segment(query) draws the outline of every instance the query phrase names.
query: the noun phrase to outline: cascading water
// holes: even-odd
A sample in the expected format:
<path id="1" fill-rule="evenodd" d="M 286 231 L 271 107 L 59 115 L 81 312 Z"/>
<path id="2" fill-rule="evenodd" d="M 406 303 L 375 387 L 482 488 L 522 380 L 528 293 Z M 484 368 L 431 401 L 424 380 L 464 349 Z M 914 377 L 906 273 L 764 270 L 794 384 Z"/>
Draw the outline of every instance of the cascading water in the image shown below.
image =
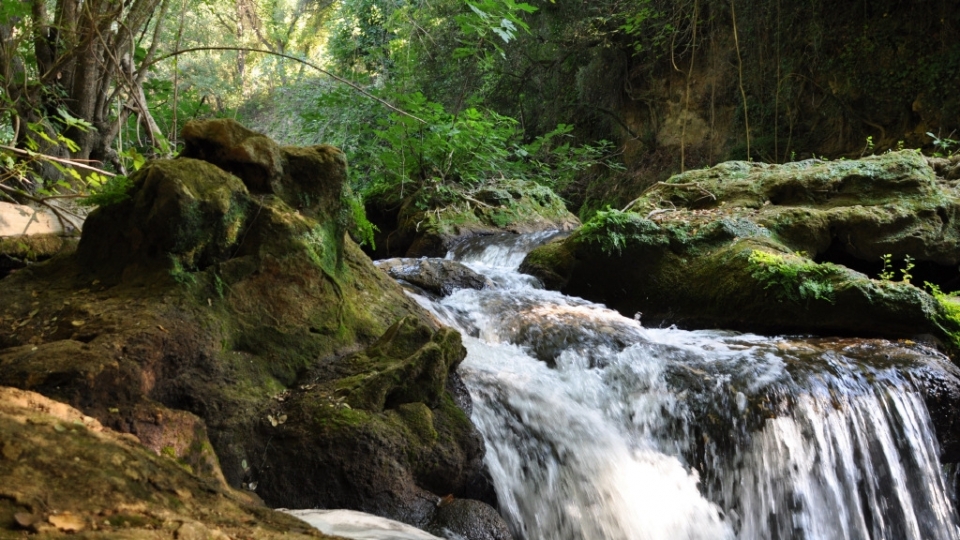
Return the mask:
<path id="1" fill-rule="evenodd" d="M 459 371 L 474 398 L 473 418 L 487 443 L 487 462 L 504 515 L 519 539 L 574 539 L 960 539 L 960 533 L 938 458 L 938 445 L 912 375 L 933 365 L 947 377 L 958 377 L 951 363 L 932 351 L 875 340 L 795 340 L 720 332 L 647 328 L 604 307 L 537 288 L 533 279 L 515 272 L 525 253 L 544 236 L 474 241 L 449 254 L 490 278 L 496 285 L 482 290 L 461 290 L 441 300 L 415 297 L 442 320 L 462 331 L 468 354 Z"/>

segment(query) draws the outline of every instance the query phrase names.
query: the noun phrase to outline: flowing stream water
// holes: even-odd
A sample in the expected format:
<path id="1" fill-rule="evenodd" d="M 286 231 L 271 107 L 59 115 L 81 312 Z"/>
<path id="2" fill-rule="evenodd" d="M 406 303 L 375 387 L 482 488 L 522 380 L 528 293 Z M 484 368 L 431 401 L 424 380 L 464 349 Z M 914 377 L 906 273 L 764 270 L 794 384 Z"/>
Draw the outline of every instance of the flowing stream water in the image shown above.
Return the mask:
<path id="1" fill-rule="evenodd" d="M 486 460 L 498 495 L 500 509 L 519 540 L 671 539 L 817 540 L 824 539 L 960 539 L 960 533 L 931 422 L 915 381 L 933 368 L 956 378 L 956 368 L 935 352 L 878 340 L 774 338 L 728 332 L 647 328 L 600 305 L 539 288 L 535 280 L 516 271 L 526 252 L 546 236 L 483 238 L 460 246 L 448 255 L 489 277 L 495 285 L 481 290 L 460 290 L 443 299 L 413 295 L 443 321 L 461 331 L 469 354 L 459 370 L 474 400 L 473 418 L 488 446 Z"/>

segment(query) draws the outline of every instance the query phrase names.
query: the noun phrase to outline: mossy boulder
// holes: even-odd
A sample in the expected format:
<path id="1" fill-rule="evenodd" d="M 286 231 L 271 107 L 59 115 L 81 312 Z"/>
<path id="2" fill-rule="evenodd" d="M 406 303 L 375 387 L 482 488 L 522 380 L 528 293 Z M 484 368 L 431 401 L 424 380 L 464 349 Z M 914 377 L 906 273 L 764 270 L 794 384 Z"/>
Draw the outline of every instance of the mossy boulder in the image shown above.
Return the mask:
<path id="1" fill-rule="evenodd" d="M 342 194 L 349 189 L 346 179 L 346 158 L 342 151 L 328 145 L 318 145 L 307 147 L 280 146 L 268 137 L 253 131 L 230 119 L 187 122 L 183 129 L 184 149 L 179 157 L 199 159 L 208 162 L 241 179 L 252 194 L 259 195 L 266 194 L 275 195 L 300 212 L 312 217 L 339 218 Z"/>
<path id="2" fill-rule="evenodd" d="M 955 182 L 938 177 L 925 158 L 910 150 L 857 160 L 832 162 L 809 161 L 779 165 L 732 162 L 679 175 L 649 189 L 622 211 L 603 211 L 568 238 L 536 249 L 527 257 L 521 269 L 540 277 L 548 286 L 603 303 L 630 316 L 637 314 L 647 324 L 676 324 L 691 328 L 717 327 L 760 332 L 805 332 L 896 337 L 923 334 L 935 336 L 952 347 L 960 346 L 960 320 L 941 294 L 934 296 L 919 288 L 926 280 L 947 289 L 960 288 L 960 221 L 960 200 Z M 884 255 L 891 261 L 882 280 Z"/>
<path id="3" fill-rule="evenodd" d="M 455 370 L 466 353 L 456 332 L 448 329 L 436 331 L 410 316 L 393 325 L 378 342 L 361 352 L 320 364 L 303 380 L 308 382 L 279 397 L 263 411 L 256 436 L 264 454 L 270 456 L 270 465 L 258 472 L 258 492 L 268 500 L 290 507 L 305 508 L 341 506 L 384 514 L 422 528 L 432 520 L 440 496 L 487 497 L 480 483 L 483 452 L 482 439 L 461 408 L 456 405 L 447 387 L 454 385 Z M 309 475 L 301 474 L 303 470 L 315 471 Z"/>
<path id="4" fill-rule="evenodd" d="M 346 453 L 323 469 L 278 466 L 279 440 L 265 444 L 260 436 L 276 396 L 322 381 L 323 367 L 372 344 L 399 320 L 419 320 L 418 336 L 430 341 L 437 330 L 433 319 L 344 235 L 342 216 L 346 162 L 329 149 L 280 150 L 279 175 L 316 188 L 307 211 L 290 203 L 302 200 L 297 192 L 269 193 L 253 179 L 266 170 L 262 159 L 250 175 L 239 159 L 224 167 L 194 158 L 154 161 L 133 175 L 126 199 L 97 209 L 90 215 L 78 248 L 0 279 L 0 384 L 34 391 L 80 409 L 109 428 L 136 436 L 154 452 L 171 457 L 207 479 L 256 493 L 266 470 L 275 485 L 321 484 L 348 477 L 366 455 Z M 398 503 L 379 506 L 367 500 L 367 490 L 328 504 L 360 506 L 395 519 L 419 513 L 422 505 L 405 494 L 432 489 L 457 491 L 478 468 L 483 445 L 445 387 L 458 358 L 452 353 L 437 353 L 433 361 L 419 362 L 420 370 L 401 366 L 406 356 L 392 355 L 366 372 L 354 372 L 356 380 L 415 379 L 407 386 L 413 394 L 392 413 L 413 420 L 424 440 L 421 453 L 438 464 L 432 468 L 422 464 L 417 477 L 400 471 L 380 488 L 383 499 Z M 369 445 L 363 434 L 385 430 L 373 412 L 354 423 L 357 441 L 344 434 L 325 444 L 323 426 L 315 424 L 314 443 L 333 445 Z M 267 504 L 279 504 L 298 494 L 263 493 Z M 258 140 L 255 149 L 269 149 L 271 143 Z M 449 332 L 441 332 L 443 344 L 455 339 Z M 350 482 L 340 481 L 344 494 L 352 488 Z"/>
<path id="5" fill-rule="evenodd" d="M 366 202 L 369 219 L 380 229 L 375 238 L 376 248 L 372 254 L 374 258 L 442 256 L 457 242 L 474 235 L 502 232 L 525 233 L 553 230 L 569 231 L 579 225 L 579 220 L 568 211 L 562 199 L 547 187 L 529 181 L 504 179 L 490 182 L 480 187 L 472 189 L 439 185 L 423 187 L 412 193 L 403 194 L 399 191 L 384 191 L 368 196 Z"/>

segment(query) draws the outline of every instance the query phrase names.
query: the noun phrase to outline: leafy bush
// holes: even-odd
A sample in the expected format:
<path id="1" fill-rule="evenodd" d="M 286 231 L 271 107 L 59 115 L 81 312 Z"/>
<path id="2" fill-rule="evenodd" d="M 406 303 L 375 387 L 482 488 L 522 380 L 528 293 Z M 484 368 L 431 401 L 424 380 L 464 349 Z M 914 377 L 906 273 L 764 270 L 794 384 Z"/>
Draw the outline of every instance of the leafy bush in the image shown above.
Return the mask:
<path id="1" fill-rule="evenodd" d="M 608 255 L 621 254 L 623 249 L 631 242 L 649 242 L 659 230 L 658 226 L 650 220 L 644 219 L 632 212 L 624 212 L 607 206 L 605 210 L 598 211 L 593 218 L 582 226 L 578 232 L 578 239 L 593 244 L 598 244 L 601 250 Z M 662 243 L 666 243 L 667 239 L 662 239 Z"/>
<path id="2" fill-rule="evenodd" d="M 578 172 L 598 164 L 608 164 L 606 158 L 612 146 L 604 141 L 597 145 L 572 146 L 566 140 L 572 127 L 562 124 L 554 130 L 527 143 L 523 142 L 523 132 L 516 120 L 488 110 L 467 108 L 456 114 L 447 112 L 439 103 L 428 101 L 420 92 L 405 96 L 393 96 L 399 105 L 425 123 L 411 117 L 394 113 L 380 120 L 370 132 L 373 137 L 361 137 L 356 153 L 351 159 L 362 191 L 368 194 L 395 192 L 401 195 L 419 191 L 418 205 L 424 208 L 438 207 L 458 199 L 457 195 L 508 179 L 531 181 L 556 190 L 572 180 Z"/>

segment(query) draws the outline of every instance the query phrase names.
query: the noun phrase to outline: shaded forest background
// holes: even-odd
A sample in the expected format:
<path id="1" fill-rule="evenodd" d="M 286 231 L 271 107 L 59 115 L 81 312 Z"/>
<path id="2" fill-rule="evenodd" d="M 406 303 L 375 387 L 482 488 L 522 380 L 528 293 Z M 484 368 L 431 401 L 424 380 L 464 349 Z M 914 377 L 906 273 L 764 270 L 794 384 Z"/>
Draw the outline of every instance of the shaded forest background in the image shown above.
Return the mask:
<path id="1" fill-rule="evenodd" d="M 0 0 L 0 196 L 15 200 L 113 188 L 146 158 L 175 154 L 182 123 L 196 118 L 232 117 L 286 144 L 331 143 L 347 152 L 355 191 L 367 197 L 422 192 L 434 197 L 501 178 L 520 178 L 553 187 L 582 218 L 607 205 L 622 206 L 646 187 L 674 173 L 732 159 L 784 162 L 816 157 L 847 158 L 903 147 L 944 154 L 956 152 L 960 115 L 960 10 L 949 0 L 886 0 L 842 3 L 771 0 L 567 0 L 516 2 L 512 0 Z"/>

